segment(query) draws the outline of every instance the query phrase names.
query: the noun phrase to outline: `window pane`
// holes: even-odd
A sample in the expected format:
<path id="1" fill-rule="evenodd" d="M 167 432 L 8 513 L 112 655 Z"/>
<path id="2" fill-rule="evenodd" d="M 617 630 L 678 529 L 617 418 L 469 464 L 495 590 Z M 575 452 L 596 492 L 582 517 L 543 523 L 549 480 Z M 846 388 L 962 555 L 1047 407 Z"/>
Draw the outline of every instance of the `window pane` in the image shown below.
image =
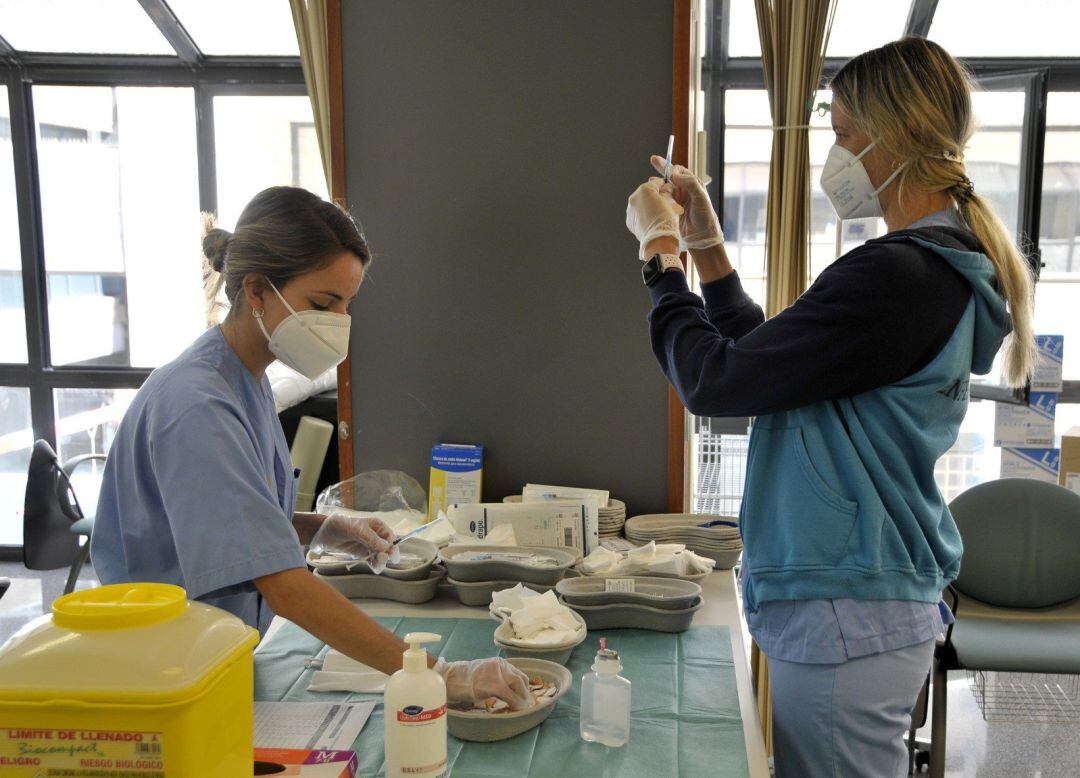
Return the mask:
<path id="1" fill-rule="evenodd" d="M 56 422 L 57 453 L 61 463 L 81 454 L 108 454 L 120 421 L 136 393 L 136 389 L 96 389 L 66 388 L 53 391 Z M 73 487 L 85 514 L 90 515 L 95 511 L 104 461 L 94 461 L 79 465 L 73 477 Z"/>
<path id="2" fill-rule="evenodd" d="M 732 57 L 761 57 L 761 51 L 754 0 L 730 0 L 728 56 Z"/>
<path id="3" fill-rule="evenodd" d="M 262 189 L 277 185 L 290 185 L 303 187 L 325 198 L 327 191 L 313 123 L 310 101 L 306 96 L 221 96 L 214 99 L 214 110 L 218 211 L 221 227 L 231 230 L 247 202 Z"/>
<path id="4" fill-rule="evenodd" d="M 18 51 L 115 54 L 159 54 L 174 55 L 175 51 L 160 33 L 151 19 L 134 0 L 0 0 L 0 34 Z"/>
<path id="5" fill-rule="evenodd" d="M 912 0 L 876 0 L 872 4 L 861 0 L 839 0 L 827 48 L 827 57 L 849 58 L 903 37 Z"/>
<path id="6" fill-rule="evenodd" d="M 950 501 L 967 489 L 982 482 L 998 479 L 1000 473 L 1001 449 L 994 446 L 994 431 L 995 403 L 988 401 L 978 401 L 970 404 L 956 443 L 938 462 L 935 471 L 936 481 L 946 501 Z"/>
<path id="7" fill-rule="evenodd" d="M 176 355 L 205 328 L 205 307 L 201 283 L 200 231 L 193 91 L 189 88 L 129 88 L 44 86 L 34 88 L 49 308 L 50 341 L 53 364 L 159 366 Z"/>
<path id="8" fill-rule="evenodd" d="M 872 4 L 858 0 L 839 0 L 827 50 L 827 57 L 848 58 L 902 37 L 904 33 L 911 0 L 876 0 Z M 729 57 L 761 57 L 761 51 L 756 19 L 754 0 L 731 0 L 729 32 Z"/>
<path id="9" fill-rule="evenodd" d="M 1047 127 L 1044 156 L 1045 163 L 1041 207 L 1040 246 L 1044 263 L 1043 278 L 1048 281 L 1061 274 L 1071 274 L 1074 279 L 1080 280 L 1080 252 L 1077 245 L 1080 234 L 1080 93 L 1066 93 L 1056 92 L 1048 95 L 1047 110 Z M 1080 285 L 1074 294 L 1080 295 Z"/>
<path id="10" fill-rule="evenodd" d="M 771 123 L 766 92 L 762 90 L 727 90 L 725 94 L 724 174 L 723 181 L 724 186 L 722 211 L 726 250 L 733 265 L 738 271 L 748 294 L 761 305 L 765 301 L 765 241 L 768 185 L 772 138 Z"/>
<path id="11" fill-rule="evenodd" d="M 1080 317 L 1077 313 L 1080 303 L 1080 278 L 1069 281 L 1055 281 L 1051 279 L 1038 282 L 1036 286 L 1035 315 L 1035 329 L 1037 334 L 1064 335 L 1063 376 L 1065 380 L 1080 381 Z"/>
<path id="12" fill-rule="evenodd" d="M 262 55 L 299 56 L 298 43 L 288 1 L 280 0 L 270 3 L 265 0 L 230 0 L 226 4 L 216 0 L 169 0 L 169 5 L 203 52 L 210 55 Z"/>
<path id="13" fill-rule="evenodd" d="M 0 363 L 25 363 L 27 358 L 21 263 L 21 254 L 14 172 L 13 150 L 7 88 L 0 85 L 0 331 L 5 334 L 0 340 Z"/>
<path id="14" fill-rule="evenodd" d="M 978 128 L 965 153 L 968 175 L 974 183 L 977 192 L 988 199 L 1013 236 L 1017 235 L 1019 223 L 1019 170 L 1022 153 L 1021 135 L 1025 106 L 1025 94 L 1019 91 L 987 91 L 972 93 L 973 108 Z"/>
<path id="15" fill-rule="evenodd" d="M 1080 23 L 1080 5 L 1073 0 L 1025 0 L 1022 4 L 1011 0 L 939 0 L 928 38 L 939 43 L 955 56 L 1021 57 L 1026 56 L 1076 56 L 1076 31 Z"/>
<path id="16" fill-rule="evenodd" d="M 0 545 L 22 545 L 22 521 L 27 471 L 34 440 L 30 412 L 30 396 L 28 388 L 0 387 Z"/>

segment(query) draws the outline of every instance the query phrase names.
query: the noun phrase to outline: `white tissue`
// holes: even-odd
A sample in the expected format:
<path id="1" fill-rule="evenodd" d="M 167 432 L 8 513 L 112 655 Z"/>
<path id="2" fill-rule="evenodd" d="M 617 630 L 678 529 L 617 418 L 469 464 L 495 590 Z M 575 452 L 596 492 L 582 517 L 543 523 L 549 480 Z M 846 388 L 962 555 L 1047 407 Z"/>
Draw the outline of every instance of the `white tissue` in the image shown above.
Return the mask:
<path id="1" fill-rule="evenodd" d="M 629 575 L 651 573 L 660 573 L 679 576 L 693 575 L 708 572 L 713 569 L 713 561 L 689 550 L 682 544 L 657 544 L 651 541 L 649 544 L 633 549 L 623 556 L 601 546 L 596 549 L 582 562 L 580 569 L 587 575 Z"/>
<path id="2" fill-rule="evenodd" d="M 581 571 L 588 575 L 592 575 L 603 574 L 615 571 L 619 564 L 621 558 L 620 555 L 600 545 L 584 559 L 580 566 Z"/>
<path id="3" fill-rule="evenodd" d="M 538 646 L 552 646 L 561 645 L 571 641 L 578 636 L 581 625 L 574 617 L 570 609 L 558 602 L 554 592 L 548 591 L 541 595 L 523 598 L 522 607 L 511 611 L 510 622 L 516 638 Z"/>
<path id="4" fill-rule="evenodd" d="M 384 692 L 387 679 L 386 674 L 365 674 L 317 671 L 313 674 L 307 690 L 314 692 L 346 692 L 380 694 Z"/>
<path id="5" fill-rule="evenodd" d="M 317 692 L 344 691 L 360 693 L 382 693 L 388 678 L 386 674 L 348 657 L 341 653 L 331 649 L 323 656 L 323 668 L 313 674 L 308 690 Z"/>
<path id="6" fill-rule="evenodd" d="M 492 592 L 492 606 L 497 609 L 503 610 L 504 609 L 511 612 L 523 608 L 526 599 L 539 596 L 539 593 L 526 587 L 523 584 L 519 583 L 513 587 L 498 591 Z"/>

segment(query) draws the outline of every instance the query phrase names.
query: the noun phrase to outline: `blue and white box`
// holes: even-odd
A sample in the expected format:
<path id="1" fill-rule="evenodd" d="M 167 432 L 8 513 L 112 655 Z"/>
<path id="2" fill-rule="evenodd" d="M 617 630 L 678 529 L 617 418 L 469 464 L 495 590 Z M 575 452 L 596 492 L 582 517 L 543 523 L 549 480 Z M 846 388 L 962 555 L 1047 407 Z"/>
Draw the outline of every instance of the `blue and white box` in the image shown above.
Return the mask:
<path id="1" fill-rule="evenodd" d="M 1060 462 L 1060 450 L 1055 448 L 1002 448 L 1000 478 L 1029 478 L 1055 484 L 1059 482 Z"/>
<path id="2" fill-rule="evenodd" d="M 449 505 L 460 503 L 479 503 L 481 499 L 483 452 L 483 446 L 466 444 L 450 444 L 440 443 L 432 447 L 430 472 L 428 521 L 432 520 Z"/>
<path id="3" fill-rule="evenodd" d="M 1058 394 L 1050 392 L 1036 392 L 1031 392 L 1028 406 L 1017 405 L 1006 403 L 996 403 L 995 414 L 995 446 L 1014 448 L 1044 448 L 1054 445 L 1054 427 Z"/>
<path id="4" fill-rule="evenodd" d="M 1038 352 L 1031 383 L 1032 391 L 1056 392 L 1060 393 L 1063 387 L 1062 382 L 1063 346 L 1064 337 L 1060 335 L 1037 335 L 1036 342 Z"/>

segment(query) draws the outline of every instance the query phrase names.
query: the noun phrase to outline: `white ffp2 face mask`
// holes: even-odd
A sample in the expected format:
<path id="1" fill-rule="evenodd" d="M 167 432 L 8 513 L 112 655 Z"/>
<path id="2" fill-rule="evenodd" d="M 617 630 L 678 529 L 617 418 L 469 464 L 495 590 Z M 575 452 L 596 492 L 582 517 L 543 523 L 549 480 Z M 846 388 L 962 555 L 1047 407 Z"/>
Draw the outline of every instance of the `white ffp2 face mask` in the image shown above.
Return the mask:
<path id="1" fill-rule="evenodd" d="M 876 144 L 874 140 L 858 156 L 835 143 L 830 150 L 820 178 L 820 185 L 841 220 L 863 218 L 882 217 L 883 213 L 878 196 L 901 172 L 905 165 L 900 165 L 881 186 L 875 189 L 861 160 Z"/>
<path id="2" fill-rule="evenodd" d="M 260 313 L 255 313 L 258 325 L 267 338 L 270 350 L 279 361 L 311 380 L 341 363 L 348 354 L 351 319 L 349 315 L 313 310 L 295 311 L 273 284 L 269 284 L 290 313 L 274 330 L 272 334 L 268 333 Z"/>

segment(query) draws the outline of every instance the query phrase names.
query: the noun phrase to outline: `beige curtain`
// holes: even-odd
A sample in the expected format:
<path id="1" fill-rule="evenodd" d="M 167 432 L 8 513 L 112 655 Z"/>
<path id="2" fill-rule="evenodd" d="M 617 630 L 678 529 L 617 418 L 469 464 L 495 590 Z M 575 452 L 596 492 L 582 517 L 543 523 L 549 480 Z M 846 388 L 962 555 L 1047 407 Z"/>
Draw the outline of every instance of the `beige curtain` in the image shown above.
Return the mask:
<path id="1" fill-rule="evenodd" d="M 767 316 L 773 316 L 788 306 L 805 290 L 809 277 L 810 173 L 807 125 L 814 96 L 820 84 L 822 65 L 837 0 L 755 0 L 765 79 L 774 127 L 773 141 L 766 229 Z"/>
<path id="2" fill-rule="evenodd" d="M 315 126 L 328 191 L 332 191 L 330 149 L 329 76 L 326 0 L 289 0 L 298 40 L 304 76 L 312 107 Z"/>
<path id="3" fill-rule="evenodd" d="M 774 128 L 767 211 L 766 248 L 767 293 L 766 298 L 766 315 L 773 316 L 792 304 L 805 289 L 809 279 L 810 245 L 810 179 L 808 133 L 807 128 L 814 97 L 820 83 L 823 61 L 837 0 L 755 0 L 765 79 Z M 755 643 L 751 649 L 751 666 L 767 753 L 772 754 L 771 696 L 766 657 Z"/>

